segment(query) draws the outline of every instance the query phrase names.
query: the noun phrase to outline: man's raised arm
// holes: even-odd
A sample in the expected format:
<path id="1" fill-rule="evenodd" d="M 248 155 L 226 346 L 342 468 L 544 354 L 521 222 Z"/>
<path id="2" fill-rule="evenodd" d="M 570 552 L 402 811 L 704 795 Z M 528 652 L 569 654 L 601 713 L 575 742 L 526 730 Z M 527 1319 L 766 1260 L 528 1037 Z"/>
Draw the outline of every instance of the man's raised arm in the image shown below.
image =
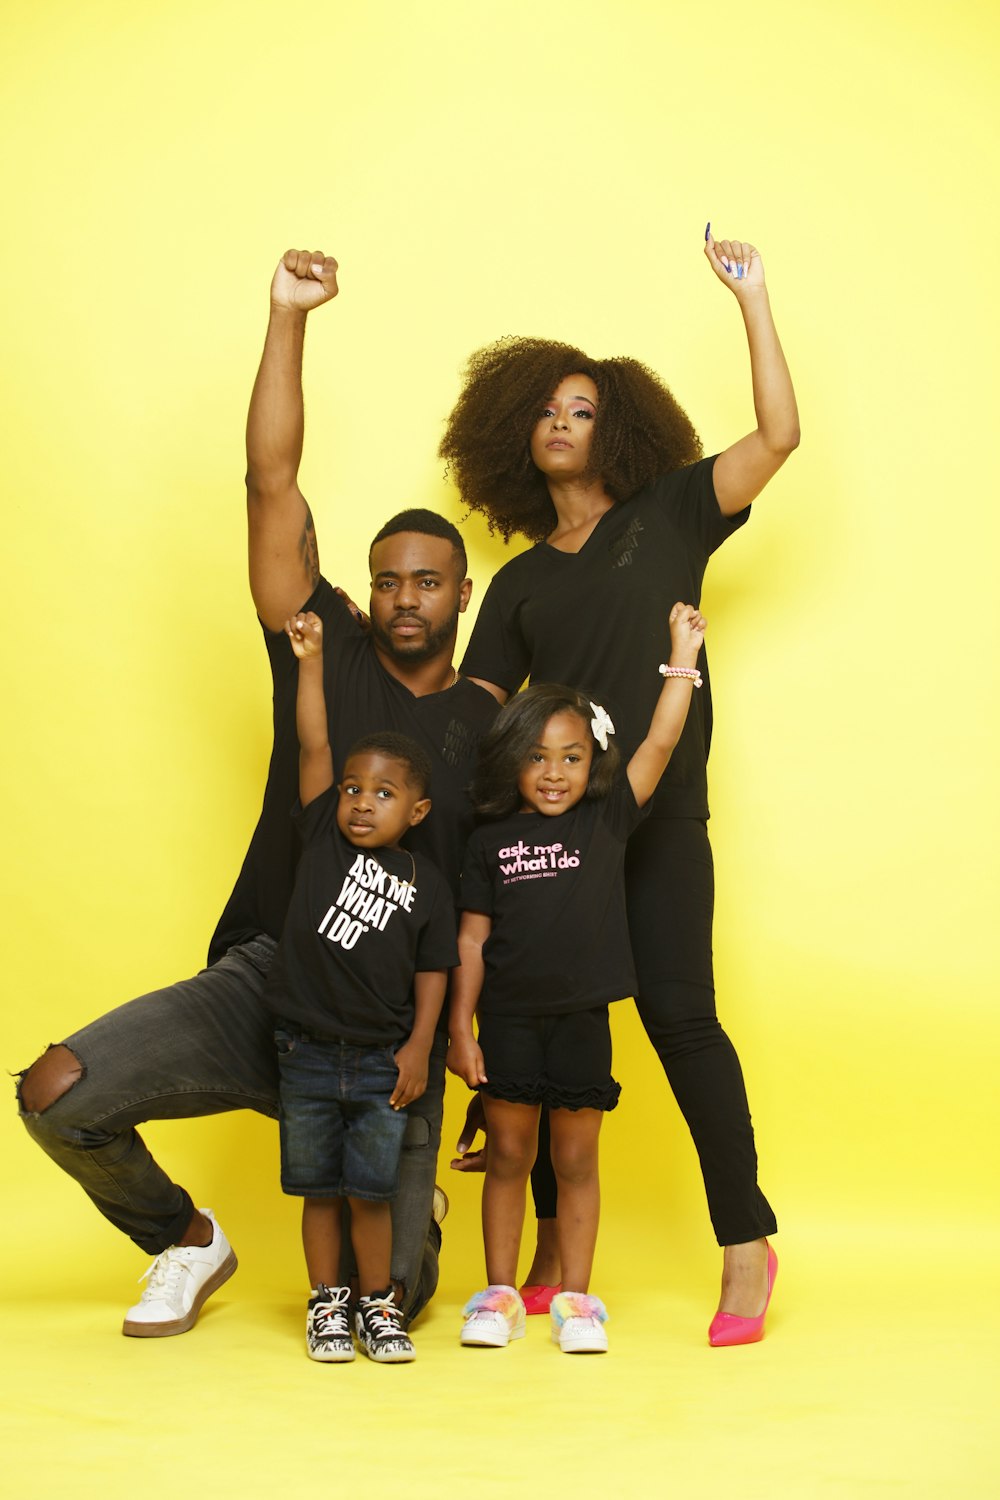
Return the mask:
<path id="1" fill-rule="evenodd" d="M 247 490 L 250 586 L 257 613 L 269 630 L 282 630 L 285 621 L 299 611 L 314 590 L 319 577 L 318 551 L 311 512 L 300 490 L 297 477 L 303 442 L 302 354 L 307 313 L 337 295 L 337 261 L 318 252 L 288 250 L 277 266 L 270 289 L 270 316 L 263 354 L 252 394 L 247 423 Z"/>

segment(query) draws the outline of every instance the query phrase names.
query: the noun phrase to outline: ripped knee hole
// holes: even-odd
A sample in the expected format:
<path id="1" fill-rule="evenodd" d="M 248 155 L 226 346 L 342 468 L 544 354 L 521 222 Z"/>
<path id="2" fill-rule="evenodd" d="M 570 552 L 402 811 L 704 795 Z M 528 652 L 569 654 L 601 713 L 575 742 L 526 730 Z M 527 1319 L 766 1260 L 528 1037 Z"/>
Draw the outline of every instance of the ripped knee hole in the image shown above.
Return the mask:
<path id="1" fill-rule="evenodd" d="M 42 1114 L 71 1089 L 84 1076 L 84 1066 L 65 1044 L 56 1044 L 49 1047 L 20 1077 L 17 1089 L 18 1098 L 24 1112 L 30 1114 Z"/>

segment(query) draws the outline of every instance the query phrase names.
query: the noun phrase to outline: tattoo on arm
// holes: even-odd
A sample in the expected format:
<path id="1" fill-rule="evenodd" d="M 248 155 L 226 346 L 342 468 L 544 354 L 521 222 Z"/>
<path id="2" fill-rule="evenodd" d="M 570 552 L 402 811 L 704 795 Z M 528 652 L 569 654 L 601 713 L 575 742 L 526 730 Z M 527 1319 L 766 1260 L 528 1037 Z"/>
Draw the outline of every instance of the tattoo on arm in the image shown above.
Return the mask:
<path id="1" fill-rule="evenodd" d="M 307 505 L 305 524 L 299 542 L 300 556 L 305 570 L 313 587 L 317 584 L 320 576 L 318 549 L 313 518 L 310 510 Z"/>

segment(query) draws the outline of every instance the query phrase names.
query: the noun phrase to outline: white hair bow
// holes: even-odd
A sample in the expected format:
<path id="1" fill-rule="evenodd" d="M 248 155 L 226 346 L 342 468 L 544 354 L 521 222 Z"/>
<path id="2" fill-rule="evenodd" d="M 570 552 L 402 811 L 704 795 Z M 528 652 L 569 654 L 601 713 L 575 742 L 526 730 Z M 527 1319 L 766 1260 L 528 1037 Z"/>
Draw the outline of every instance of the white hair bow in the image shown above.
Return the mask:
<path id="1" fill-rule="evenodd" d="M 603 752 L 608 750 L 608 735 L 615 733 L 613 722 L 604 707 L 591 701 L 590 705 L 594 713 L 590 726 L 596 740 Z"/>

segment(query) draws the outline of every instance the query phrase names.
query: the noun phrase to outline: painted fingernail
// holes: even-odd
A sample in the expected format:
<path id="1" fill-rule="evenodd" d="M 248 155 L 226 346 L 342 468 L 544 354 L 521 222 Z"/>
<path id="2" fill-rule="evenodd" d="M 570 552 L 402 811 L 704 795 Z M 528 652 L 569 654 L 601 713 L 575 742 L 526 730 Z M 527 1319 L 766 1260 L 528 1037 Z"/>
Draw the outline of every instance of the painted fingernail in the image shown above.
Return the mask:
<path id="1" fill-rule="evenodd" d="M 706 243 L 710 236 L 710 230 L 711 226 L 709 221 L 706 225 L 705 233 L 705 237 Z"/>
<path id="2" fill-rule="evenodd" d="M 744 269 L 742 263 L 738 265 L 737 278 L 742 280 Z"/>

